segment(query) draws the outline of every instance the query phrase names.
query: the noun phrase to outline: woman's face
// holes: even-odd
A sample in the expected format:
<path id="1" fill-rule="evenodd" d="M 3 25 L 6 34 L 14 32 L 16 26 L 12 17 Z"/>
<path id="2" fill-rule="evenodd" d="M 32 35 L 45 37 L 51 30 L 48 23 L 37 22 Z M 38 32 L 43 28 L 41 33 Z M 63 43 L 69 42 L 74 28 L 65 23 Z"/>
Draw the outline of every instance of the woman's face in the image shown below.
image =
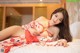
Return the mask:
<path id="1" fill-rule="evenodd" d="M 51 22 L 54 26 L 55 25 L 61 23 L 63 19 L 63 14 L 60 12 L 57 13 L 52 15 Z"/>

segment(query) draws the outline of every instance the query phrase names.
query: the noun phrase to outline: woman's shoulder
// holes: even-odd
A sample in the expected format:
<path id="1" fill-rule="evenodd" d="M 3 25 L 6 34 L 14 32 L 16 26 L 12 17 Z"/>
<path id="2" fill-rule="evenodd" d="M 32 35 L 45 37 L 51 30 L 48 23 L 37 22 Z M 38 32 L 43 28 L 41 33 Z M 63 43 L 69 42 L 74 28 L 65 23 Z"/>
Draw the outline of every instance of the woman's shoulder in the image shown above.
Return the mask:
<path id="1" fill-rule="evenodd" d="M 43 25 L 43 27 L 48 27 L 48 21 L 50 21 L 43 16 L 40 16 L 39 18 L 35 20 L 35 22 L 41 24 L 39 25 Z"/>
<path id="2" fill-rule="evenodd" d="M 47 20 L 49 20 L 45 18 L 47 17 L 41 16 L 39 17 L 34 21 L 38 21 Z"/>

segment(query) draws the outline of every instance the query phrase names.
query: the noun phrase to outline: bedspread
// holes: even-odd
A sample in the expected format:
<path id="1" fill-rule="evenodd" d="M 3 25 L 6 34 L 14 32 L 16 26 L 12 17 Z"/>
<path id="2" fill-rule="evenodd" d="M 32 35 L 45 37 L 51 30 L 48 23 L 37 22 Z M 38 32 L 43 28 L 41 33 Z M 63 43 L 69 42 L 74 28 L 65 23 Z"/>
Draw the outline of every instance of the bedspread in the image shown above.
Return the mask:
<path id="1" fill-rule="evenodd" d="M 3 41 L 0 42 L 0 53 L 8 53 L 10 50 L 12 48 L 16 46 L 16 47 L 19 46 L 20 46 L 26 43 L 25 38 L 23 38 L 16 36 L 18 37 L 12 37 Z"/>
<path id="2" fill-rule="evenodd" d="M 78 40 L 75 40 L 71 42 L 67 43 L 70 45 L 68 47 L 58 46 L 44 46 L 36 45 L 35 43 L 27 45 L 20 46 L 12 48 L 9 53 L 80 53 L 80 39 L 76 39 Z"/>

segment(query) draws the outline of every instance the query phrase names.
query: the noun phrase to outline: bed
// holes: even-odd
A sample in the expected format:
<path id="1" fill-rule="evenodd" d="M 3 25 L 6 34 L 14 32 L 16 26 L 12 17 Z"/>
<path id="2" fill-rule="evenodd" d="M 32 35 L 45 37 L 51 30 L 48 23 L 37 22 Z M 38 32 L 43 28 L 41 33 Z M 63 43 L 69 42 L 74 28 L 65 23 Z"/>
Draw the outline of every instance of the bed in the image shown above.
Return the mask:
<path id="1" fill-rule="evenodd" d="M 8 39 L 1 42 L 0 41 L 1 45 L 0 46 L 2 47 L 0 48 L 0 53 L 80 53 L 80 34 L 78 34 L 79 33 L 79 30 L 80 28 L 76 27 L 76 26 L 80 26 L 80 24 L 78 24 L 78 23 L 80 23 L 80 22 L 77 23 L 76 24 L 78 24 L 78 25 L 74 26 L 75 24 L 74 24 L 69 27 L 71 28 L 71 32 L 73 32 L 71 33 L 72 35 L 76 35 L 76 36 L 72 36 L 73 38 L 72 42 L 68 42 L 69 46 L 68 47 L 63 47 L 63 46 L 48 46 L 48 45 L 44 45 L 44 46 L 39 44 L 39 42 L 38 43 L 31 43 L 31 44 L 27 44 L 25 43 L 25 39 L 19 37 L 12 37 L 13 38 Z M 57 41 L 54 42 L 48 42 L 46 44 L 50 44 L 50 43 L 54 45 L 57 43 Z M 79 29 L 75 31 L 75 30 L 72 30 L 72 29 L 74 29 L 74 28 L 76 29 L 77 28 Z M 74 33 L 74 31 L 76 32 L 78 32 L 78 33 Z M 73 25 L 74 27 L 72 27 Z M 19 40 L 21 40 L 20 42 Z M 5 45 L 3 46 L 3 45 Z M 73 34 L 72 34 L 73 33 Z M 13 43 L 13 44 L 12 44 Z M 2 46 L 1 45 L 2 45 Z M 6 46 L 7 45 L 7 46 Z"/>
<path id="2" fill-rule="evenodd" d="M 70 25 L 71 34 L 73 35 L 73 41 L 68 43 L 70 45 L 68 47 L 58 46 L 44 46 L 36 45 L 36 43 L 30 44 L 28 45 L 24 45 L 16 47 L 10 48 L 12 49 L 8 52 L 11 53 L 80 53 L 80 37 L 79 33 L 80 27 L 80 22 L 76 22 Z M 76 30 L 75 31 L 75 29 L 76 29 Z M 75 35 L 76 35 L 76 36 L 75 37 Z"/>
<path id="3" fill-rule="evenodd" d="M 20 46 L 11 48 L 12 49 L 8 52 L 11 53 L 80 53 L 80 39 L 73 39 L 73 41 L 68 43 L 70 45 L 68 47 L 58 46 L 44 46 L 36 45 L 36 43 L 31 44 L 27 45 Z"/>

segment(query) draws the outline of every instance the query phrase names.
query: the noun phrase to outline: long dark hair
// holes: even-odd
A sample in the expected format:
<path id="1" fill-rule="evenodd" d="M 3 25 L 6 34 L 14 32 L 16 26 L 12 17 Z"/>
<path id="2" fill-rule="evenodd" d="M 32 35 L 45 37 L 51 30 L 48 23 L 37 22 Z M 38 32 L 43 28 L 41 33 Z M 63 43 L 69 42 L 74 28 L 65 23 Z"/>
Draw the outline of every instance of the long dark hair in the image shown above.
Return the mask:
<path id="1" fill-rule="evenodd" d="M 70 33 L 69 24 L 69 16 L 67 10 L 63 8 L 60 8 L 56 9 L 51 15 L 51 17 L 52 19 L 52 15 L 57 13 L 60 12 L 63 14 L 63 18 L 62 22 L 54 26 L 57 26 L 60 30 L 58 38 L 61 39 L 65 39 L 69 42 L 72 41 L 72 37 Z"/>

